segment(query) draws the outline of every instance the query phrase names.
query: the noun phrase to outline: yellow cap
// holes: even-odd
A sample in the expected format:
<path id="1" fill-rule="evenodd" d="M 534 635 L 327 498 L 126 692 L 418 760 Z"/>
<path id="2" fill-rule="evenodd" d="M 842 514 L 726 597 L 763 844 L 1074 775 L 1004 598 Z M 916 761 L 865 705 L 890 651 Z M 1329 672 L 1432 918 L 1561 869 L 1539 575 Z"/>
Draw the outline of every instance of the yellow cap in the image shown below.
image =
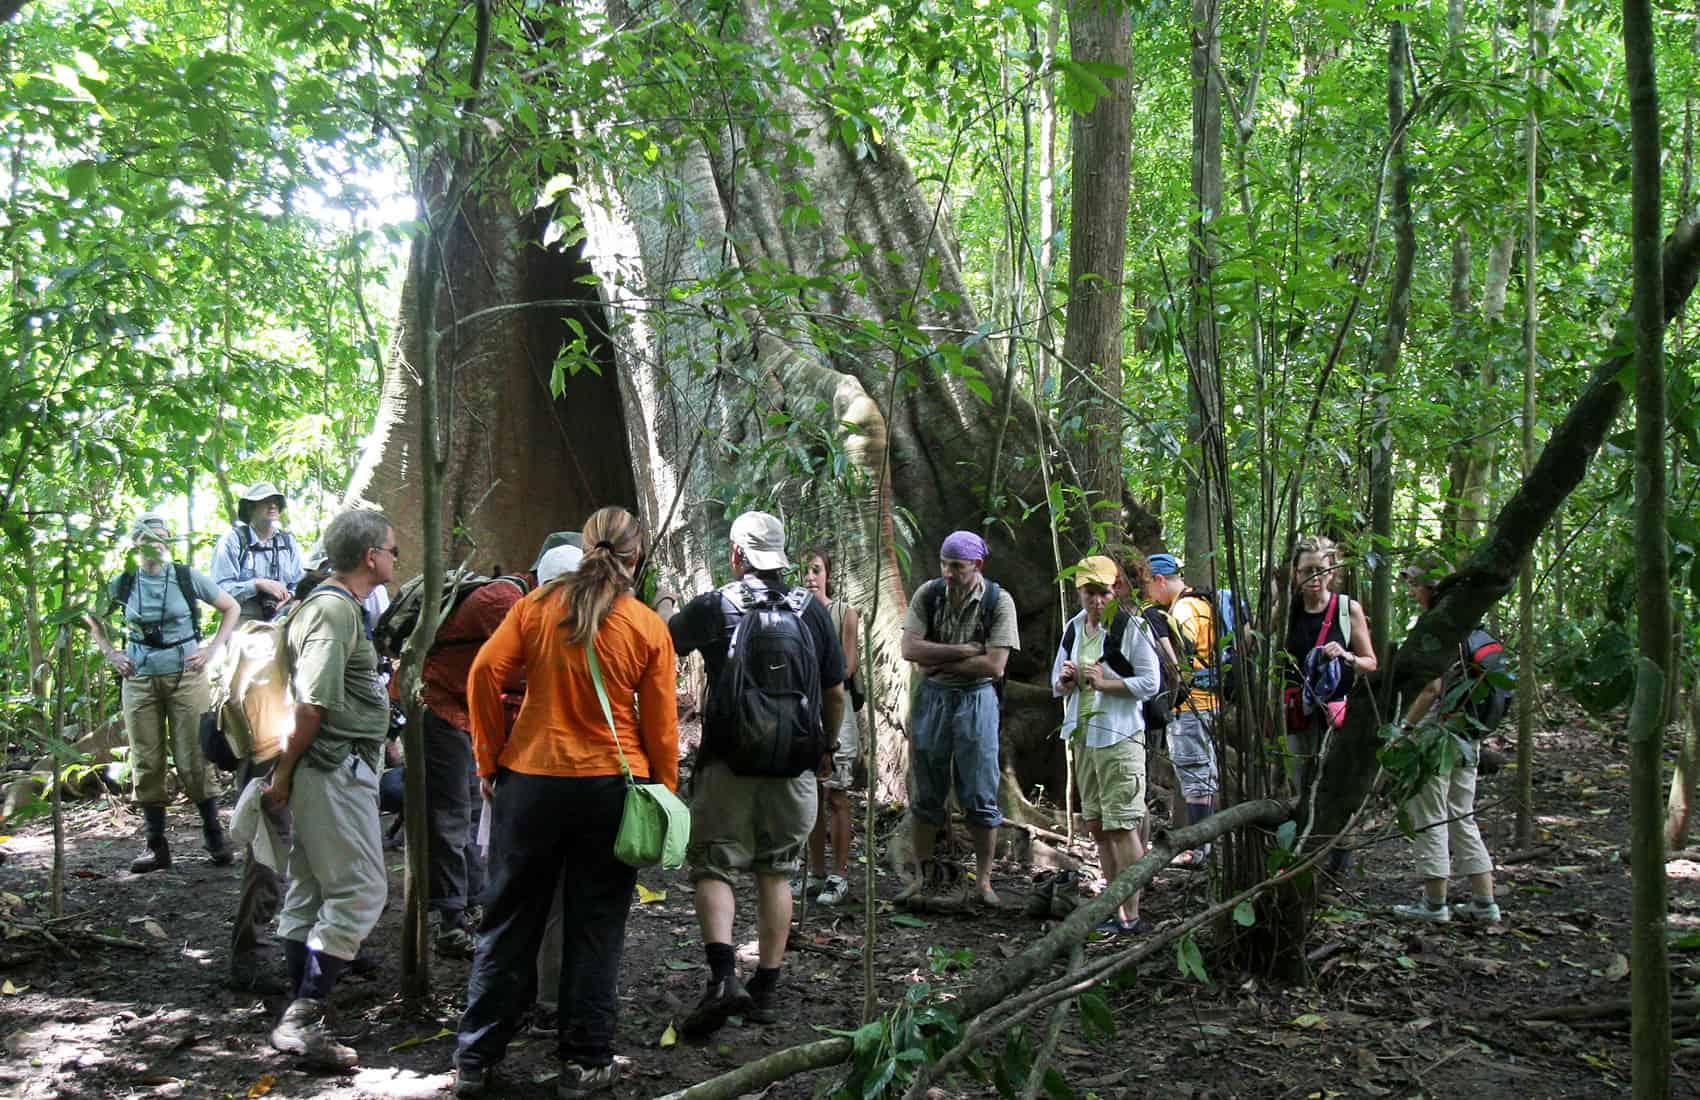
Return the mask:
<path id="1" fill-rule="evenodd" d="M 1078 563 L 1075 575 L 1075 584 L 1077 588 L 1093 585 L 1098 585 L 1108 589 L 1114 587 L 1118 576 L 1117 566 L 1108 556 L 1095 555 L 1084 558 Z"/>

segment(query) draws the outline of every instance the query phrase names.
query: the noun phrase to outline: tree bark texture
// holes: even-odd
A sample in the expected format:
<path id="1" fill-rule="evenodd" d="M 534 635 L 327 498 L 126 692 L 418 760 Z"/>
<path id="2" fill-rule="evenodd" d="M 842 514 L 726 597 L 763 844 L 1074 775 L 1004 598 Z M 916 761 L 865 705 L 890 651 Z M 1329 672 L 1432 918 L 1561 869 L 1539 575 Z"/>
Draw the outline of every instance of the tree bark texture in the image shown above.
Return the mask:
<path id="1" fill-rule="evenodd" d="M 1069 434 L 1090 511 L 1080 518 L 1103 525 L 1104 538 L 1082 530 L 1075 540 L 1114 548 L 1121 540 L 1123 414 L 1116 403 L 1103 399 L 1100 389 L 1119 396 L 1122 391 L 1122 304 L 1129 201 L 1132 101 L 1131 64 L 1131 21 L 1119 0 L 1072 0 L 1069 12 L 1070 50 L 1075 62 L 1117 65 L 1124 75 L 1104 80 L 1107 90 L 1088 112 L 1072 115 L 1072 176 L 1067 318 L 1064 349 L 1063 417 L 1079 427 Z"/>
<path id="2" fill-rule="evenodd" d="M 1663 350 L 1666 294 L 1658 240 L 1661 214 L 1661 137 L 1654 55 L 1655 43 L 1650 0 L 1623 0 L 1623 33 L 1630 105 L 1633 298 L 1636 427 L 1634 477 L 1637 539 L 1636 558 L 1638 637 L 1637 679 L 1629 726 L 1631 824 L 1630 861 L 1637 870 L 1632 897 L 1632 943 L 1631 947 L 1633 1088 L 1636 1100 L 1661 1100 L 1670 1095 L 1671 1013 L 1666 932 L 1667 900 L 1662 821 L 1662 759 L 1666 679 L 1670 675 L 1671 617 L 1665 482 L 1666 383 Z"/>

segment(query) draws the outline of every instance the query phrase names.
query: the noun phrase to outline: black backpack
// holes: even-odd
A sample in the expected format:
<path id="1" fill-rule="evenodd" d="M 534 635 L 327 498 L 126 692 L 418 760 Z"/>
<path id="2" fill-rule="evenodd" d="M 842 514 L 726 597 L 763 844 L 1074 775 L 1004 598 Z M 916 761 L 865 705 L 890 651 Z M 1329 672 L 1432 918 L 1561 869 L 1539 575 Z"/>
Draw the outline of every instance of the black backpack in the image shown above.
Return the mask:
<path id="1" fill-rule="evenodd" d="M 172 567 L 179 590 L 188 605 L 194 637 L 198 640 L 201 634 L 201 619 L 198 598 L 194 590 L 191 567 L 186 564 L 173 562 Z M 136 573 L 132 570 L 121 574 L 111 607 L 115 609 L 126 606 L 136 584 Z M 139 641 L 139 637 L 131 636 Z"/>
<path id="2" fill-rule="evenodd" d="M 1152 645 L 1157 654 L 1160 671 L 1160 685 L 1156 694 L 1141 702 L 1146 730 L 1162 730 L 1170 721 L 1178 685 L 1177 672 L 1164 656 L 1152 636 Z M 1122 652 L 1123 640 L 1133 616 L 1125 610 L 1117 610 L 1109 625 L 1104 649 L 1103 662 L 1119 677 L 1126 679 L 1135 676 L 1135 670 Z M 1065 631 L 1060 644 L 1065 651 L 1072 651 L 1074 646 L 1075 629 L 1072 622 Z"/>
<path id="3" fill-rule="evenodd" d="M 823 725 L 818 653 L 803 614 L 812 595 L 803 587 L 780 591 L 735 582 L 719 590 L 730 634 L 727 659 L 711 691 L 704 726 L 714 732 L 713 754 L 741 776 L 795 777 L 815 769 L 832 745 Z"/>
<path id="4" fill-rule="evenodd" d="M 421 612 L 423 576 L 419 574 L 404 584 L 393 601 L 384 611 L 373 630 L 372 639 L 380 655 L 399 659 L 403 647 L 416 626 Z M 489 584 L 497 582 L 509 583 L 518 588 L 522 596 L 531 592 L 531 583 L 524 576 L 508 575 L 494 578 L 472 573 L 462 573 L 457 577 L 453 574 L 445 577 L 442 603 L 448 607 L 438 626 L 448 621 L 470 595 Z M 462 642 L 439 643 L 433 646 L 432 652 L 446 645 L 463 644 L 475 641 L 481 643 L 484 639 L 466 639 Z"/>
<path id="5" fill-rule="evenodd" d="M 1468 686 L 1461 700 L 1460 710 L 1470 722 L 1469 737 L 1480 739 L 1489 735 L 1503 722 L 1515 697 L 1513 685 L 1514 676 L 1503 643 L 1478 625 L 1460 647 L 1459 672 Z"/>

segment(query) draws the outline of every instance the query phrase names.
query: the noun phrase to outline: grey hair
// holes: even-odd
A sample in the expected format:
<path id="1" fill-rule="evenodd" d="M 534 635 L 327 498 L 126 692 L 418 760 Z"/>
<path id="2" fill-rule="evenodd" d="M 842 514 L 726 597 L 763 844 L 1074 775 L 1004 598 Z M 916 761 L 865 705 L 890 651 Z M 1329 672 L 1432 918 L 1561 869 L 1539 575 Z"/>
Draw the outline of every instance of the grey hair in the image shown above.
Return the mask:
<path id="1" fill-rule="evenodd" d="M 381 511 L 357 509 L 342 513 L 335 517 L 325 531 L 322 540 L 329 566 L 334 572 L 347 573 L 356 570 L 363 564 L 367 549 L 382 546 L 385 534 L 393 525 Z"/>

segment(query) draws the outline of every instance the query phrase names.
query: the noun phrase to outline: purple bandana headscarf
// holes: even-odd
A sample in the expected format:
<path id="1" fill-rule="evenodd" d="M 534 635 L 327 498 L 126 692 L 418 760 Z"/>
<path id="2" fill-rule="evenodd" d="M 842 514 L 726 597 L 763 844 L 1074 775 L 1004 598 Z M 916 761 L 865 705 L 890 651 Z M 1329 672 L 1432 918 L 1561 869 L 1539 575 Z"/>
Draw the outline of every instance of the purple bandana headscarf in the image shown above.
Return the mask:
<path id="1" fill-rule="evenodd" d="M 955 531 L 944 540 L 940 552 L 940 560 L 983 561 L 988 558 L 988 547 L 983 538 L 971 531 Z"/>

